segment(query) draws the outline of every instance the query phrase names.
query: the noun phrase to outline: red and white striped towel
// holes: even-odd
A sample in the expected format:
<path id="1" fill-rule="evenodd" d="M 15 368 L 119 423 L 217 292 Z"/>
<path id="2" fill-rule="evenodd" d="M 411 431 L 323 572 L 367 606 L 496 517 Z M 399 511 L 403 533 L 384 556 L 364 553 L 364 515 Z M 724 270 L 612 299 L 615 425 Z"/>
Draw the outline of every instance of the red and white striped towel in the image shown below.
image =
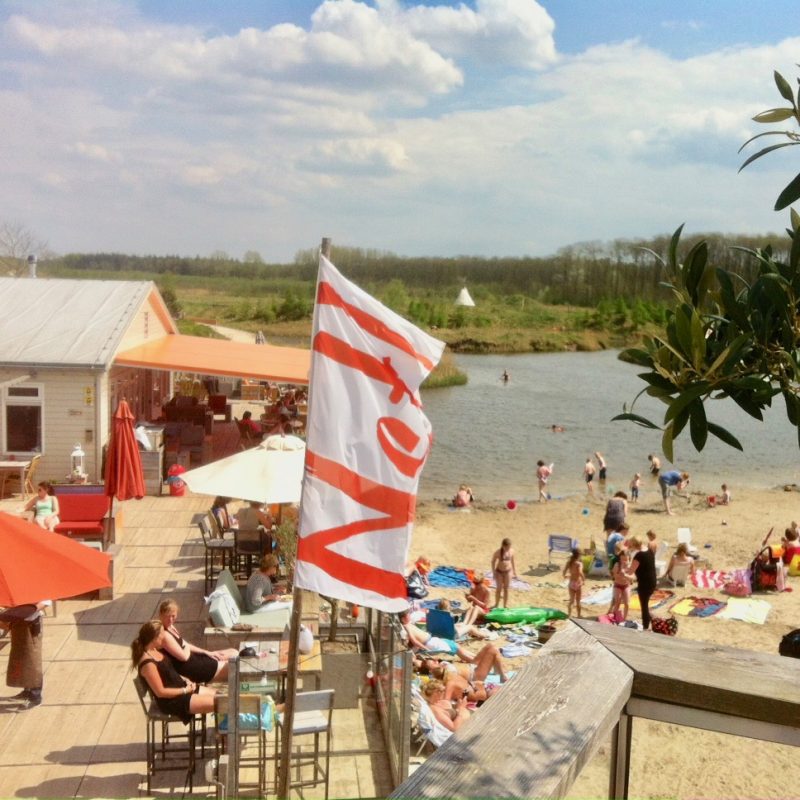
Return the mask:
<path id="1" fill-rule="evenodd" d="M 732 575 L 730 571 L 708 570 L 696 570 L 691 577 L 691 581 L 694 586 L 701 589 L 717 589 L 721 588 L 727 583 L 732 580 Z"/>

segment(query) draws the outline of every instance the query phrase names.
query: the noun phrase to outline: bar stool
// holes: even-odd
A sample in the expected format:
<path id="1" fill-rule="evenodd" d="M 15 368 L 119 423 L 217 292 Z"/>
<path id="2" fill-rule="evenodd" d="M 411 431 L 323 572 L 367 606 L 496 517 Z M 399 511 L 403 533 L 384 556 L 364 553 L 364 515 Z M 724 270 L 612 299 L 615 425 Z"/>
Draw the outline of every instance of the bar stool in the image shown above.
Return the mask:
<path id="1" fill-rule="evenodd" d="M 328 800 L 329 777 L 330 741 L 332 730 L 332 716 L 334 696 L 334 689 L 298 693 L 295 698 L 292 732 L 292 743 L 299 737 L 314 736 L 314 754 L 307 757 L 302 754 L 293 762 L 290 754 L 290 775 L 293 763 L 297 770 L 298 780 L 290 782 L 289 789 L 316 785 L 325 782 L 325 800 Z M 283 717 L 280 713 L 276 718 L 275 759 L 276 765 L 274 790 L 278 792 L 278 766 L 280 762 L 280 740 L 283 727 Z M 313 778 L 302 780 L 301 769 L 307 766 L 313 766 L 314 772 Z M 325 753 L 324 768 L 321 761 L 320 742 L 320 734 L 325 734 Z"/>

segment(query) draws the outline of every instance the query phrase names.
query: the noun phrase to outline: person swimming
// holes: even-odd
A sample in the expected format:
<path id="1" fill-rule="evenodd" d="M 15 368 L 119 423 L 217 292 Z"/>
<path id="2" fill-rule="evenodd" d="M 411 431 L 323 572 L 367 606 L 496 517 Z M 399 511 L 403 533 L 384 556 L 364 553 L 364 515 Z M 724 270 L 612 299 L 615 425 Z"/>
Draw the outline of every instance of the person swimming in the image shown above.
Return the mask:
<path id="1" fill-rule="evenodd" d="M 504 370 L 501 376 L 501 379 L 504 384 L 508 383 L 510 379 L 510 375 L 507 370 Z"/>

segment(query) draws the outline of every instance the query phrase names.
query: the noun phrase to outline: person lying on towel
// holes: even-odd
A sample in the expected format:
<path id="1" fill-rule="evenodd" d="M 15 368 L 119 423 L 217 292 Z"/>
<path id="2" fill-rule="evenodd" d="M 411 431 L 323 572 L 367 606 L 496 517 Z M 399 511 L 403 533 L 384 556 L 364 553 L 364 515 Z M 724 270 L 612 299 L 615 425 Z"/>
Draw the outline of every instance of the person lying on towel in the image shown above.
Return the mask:
<path id="1" fill-rule="evenodd" d="M 463 661 L 469 663 L 474 662 L 474 657 L 453 640 L 433 636 L 427 631 L 421 629 L 410 621 L 410 613 L 407 611 L 400 614 L 400 621 L 406 633 L 409 648 L 416 652 L 427 653 L 447 653 L 451 655 L 456 655 Z"/>

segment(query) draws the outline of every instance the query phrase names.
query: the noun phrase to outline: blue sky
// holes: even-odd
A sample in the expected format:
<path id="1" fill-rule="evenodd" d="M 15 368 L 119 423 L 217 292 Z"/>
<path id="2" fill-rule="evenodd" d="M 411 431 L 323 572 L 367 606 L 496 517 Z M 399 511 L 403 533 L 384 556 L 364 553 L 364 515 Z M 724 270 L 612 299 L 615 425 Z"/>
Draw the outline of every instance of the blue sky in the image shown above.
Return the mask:
<path id="1" fill-rule="evenodd" d="M 0 96 L 6 160 L 0 175 L 0 220 L 28 225 L 57 252 L 94 251 L 196 255 L 222 249 L 236 258 L 255 249 L 268 261 L 286 261 L 327 234 L 337 243 L 415 255 L 546 255 L 574 242 L 642 237 L 671 231 L 685 221 L 689 231 L 758 232 L 782 230 L 788 219 L 770 210 L 779 191 L 798 170 L 792 148 L 738 173 L 740 144 L 762 129 L 749 120 L 758 111 L 781 104 L 771 76 L 777 68 L 795 85 L 800 51 L 795 5 L 785 2 L 618 0 L 475 0 L 465 3 L 403 0 L 229 0 L 225 2 L 73 0 L 0 1 Z"/>

